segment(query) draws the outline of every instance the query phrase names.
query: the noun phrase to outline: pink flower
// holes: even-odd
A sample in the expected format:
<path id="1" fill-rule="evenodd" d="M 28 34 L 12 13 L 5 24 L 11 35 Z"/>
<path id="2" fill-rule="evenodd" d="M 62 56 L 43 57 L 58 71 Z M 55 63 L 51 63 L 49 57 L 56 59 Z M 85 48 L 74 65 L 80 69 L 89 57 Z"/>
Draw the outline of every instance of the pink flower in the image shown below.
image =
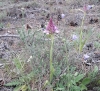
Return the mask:
<path id="1" fill-rule="evenodd" d="M 84 54 L 83 57 L 85 59 L 87 59 L 91 57 L 87 54 Z"/>
<path id="2" fill-rule="evenodd" d="M 72 36 L 73 41 L 74 40 L 78 40 L 78 36 L 74 34 Z"/>
<path id="3" fill-rule="evenodd" d="M 49 34 L 59 33 L 59 32 L 57 28 L 54 24 L 52 20 L 52 18 L 50 18 L 49 22 L 46 28 L 46 30 L 44 30 L 44 33 Z"/>
<path id="4" fill-rule="evenodd" d="M 83 10 L 86 12 L 93 8 L 95 6 L 93 5 L 86 5 L 86 3 L 83 7 Z"/>

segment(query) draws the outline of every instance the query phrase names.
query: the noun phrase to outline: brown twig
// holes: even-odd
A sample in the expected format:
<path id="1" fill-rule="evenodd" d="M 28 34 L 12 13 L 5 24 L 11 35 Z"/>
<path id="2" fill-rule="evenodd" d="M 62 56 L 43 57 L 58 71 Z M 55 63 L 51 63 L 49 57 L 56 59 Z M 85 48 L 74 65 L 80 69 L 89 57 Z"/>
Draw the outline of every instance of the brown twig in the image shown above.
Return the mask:
<path id="1" fill-rule="evenodd" d="M 20 36 L 18 35 L 0 35 L 0 39 L 2 37 L 11 37 L 20 38 Z"/>

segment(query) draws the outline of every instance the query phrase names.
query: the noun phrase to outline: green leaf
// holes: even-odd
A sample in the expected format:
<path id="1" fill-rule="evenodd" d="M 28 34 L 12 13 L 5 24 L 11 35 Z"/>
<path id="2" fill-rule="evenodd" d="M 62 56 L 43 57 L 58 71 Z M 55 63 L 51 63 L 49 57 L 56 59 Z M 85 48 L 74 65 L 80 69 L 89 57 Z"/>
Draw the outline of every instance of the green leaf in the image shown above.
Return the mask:
<path id="1" fill-rule="evenodd" d="M 94 73 L 98 72 L 98 68 L 99 67 L 95 66 L 93 71 Z"/>
<path id="2" fill-rule="evenodd" d="M 86 90 L 87 90 L 87 87 L 85 85 L 81 84 L 80 85 L 81 91 Z"/>
<path id="3" fill-rule="evenodd" d="M 56 91 L 60 91 L 59 90 L 61 91 L 66 89 L 65 88 L 61 88 L 57 87 Z"/>
<path id="4" fill-rule="evenodd" d="M 97 82 L 98 85 L 100 85 L 100 77 Z"/>
<path id="5" fill-rule="evenodd" d="M 93 78 L 97 75 L 98 71 L 98 67 L 96 66 L 95 66 L 93 71 L 91 73 L 90 71 L 90 76 Z M 93 80 L 94 79 L 92 79 L 92 80 Z"/>
<path id="6" fill-rule="evenodd" d="M 90 78 L 86 78 L 82 80 L 82 84 L 86 85 L 90 83 L 91 79 Z"/>
<path id="7" fill-rule="evenodd" d="M 76 82 L 73 80 L 71 80 L 71 82 L 72 84 L 76 85 Z"/>
<path id="8" fill-rule="evenodd" d="M 54 76 L 55 74 L 55 76 L 59 76 L 61 73 L 61 68 L 59 66 L 55 68 Z"/>
<path id="9" fill-rule="evenodd" d="M 100 43 L 98 42 L 94 42 L 94 46 L 97 48 L 100 48 Z"/>
<path id="10" fill-rule="evenodd" d="M 47 79 L 44 84 L 44 88 L 48 83 L 49 85 L 49 81 Z"/>
<path id="11" fill-rule="evenodd" d="M 10 82 L 4 85 L 7 86 L 17 86 L 22 84 L 19 80 L 15 80 L 15 81 Z"/>
<path id="12" fill-rule="evenodd" d="M 87 40 L 88 39 L 86 39 L 82 41 L 82 49 L 85 44 Z"/>
<path id="13" fill-rule="evenodd" d="M 16 58 L 15 60 L 14 58 L 14 63 L 17 69 L 21 70 L 22 68 L 20 60 Z"/>
<path id="14" fill-rule="evenodd" d="M 82 89 L 78 86 L 74 86 L 73 89 L 75 91 L 80 91 Z"/>
<path id="15" fill-rule="evenodd" d="M 15 87 L 13 91 L 20 91 L 21 87 L 22 86 L 19 86 Z"/>
<path id="16" fill-rule="evenodd" d="M 77 76 L 78 74 L 78 72 L 75 72 L 74 76 Z"/>
<path id="17" fill-rule="evenodd" d="M 28 87 L 26 85 L 22 85 L 20 90 L 23 91 L 27 91 Z"/>
<path id="18" fill-rule="evenodd" d="M 79 74 L 79 75 L 75 77 L 75 82 L 79 82 L 84 76 L 84 74 Z"/>
<path id="19" fill-rule="evenodd" d="M 28 87 L 25 85 L 21 85 L 23 86 L 18 86 L 14 88 L 14 91 L 27 91 Z"/>

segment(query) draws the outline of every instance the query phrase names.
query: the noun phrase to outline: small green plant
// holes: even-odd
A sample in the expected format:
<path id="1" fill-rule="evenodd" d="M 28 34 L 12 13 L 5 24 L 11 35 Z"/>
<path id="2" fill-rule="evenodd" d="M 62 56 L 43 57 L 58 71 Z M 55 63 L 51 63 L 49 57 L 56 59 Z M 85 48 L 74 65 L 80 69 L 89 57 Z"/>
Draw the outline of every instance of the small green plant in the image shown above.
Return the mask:
<path id="1" fill-rule="evenodd" d="M 67 68 L 66 70 L 67 71 L 60 75 L 60 76 L 56 84 L 55 83 L 54 91 L 59 91 L 59 90 L 64 91 L 68 90 L 66 91 L 81 91 L 88 90 L 87 86 L 90 85 L 92 84 L 90 83 L 96 82 L 94 81 L 99 82 L 95 80 L 97 79 L 96 76 L 98 72 L 98 68 L 99 67 L 95 66 L 93 71 L 86 74 L 80 73 L 75 71 L 76 68 L 69 66 L 69 72 Z"/>
<path id="2" fill-rule="evenodd" d="M 87 5 L 86 4 L 83 8 L 83 10 L 79 9 L 77 10 L 80 11 L 84 14 L 83 15 L 82 22 L 81 23 L 79 36 L 79 40 L 75 41 L 78 43 L 76 43 L 78 47 L 79 55 L 81 53 L 85 44 L 89 37 L 90 36 L 86 36 L 86 38 L 82 35 L 84 35 L 83 32 L 84 21 L 86 16 L 86 12 L 89 10 Z"/>
<path id="3" fill-rule="evenodd" d="M 0 20 L 2 20 L 6 18 L 7 14 L 8 13 L 4 11 L 0 13 Z"/>
<path id="4" fill-rule="evenodd" d="M 94 42 L 94 46 L 97 48 L 100 48 L 100 43 L 98 42 Z"/>
<path id="5" fill-rule="evenodd" d="M 65 90 L 70 91 L 80 91 L 87 90 L 87 89 L 86 85 L 90 83 L 90 79 L 88 78 L 84 78 L 85 76 L 85 74 L 81 74 L 77 72 L 76 73 L 72 74 L 74 73 L 66 73 L 68 74 L 64 73 L 61 77 L 60 80 L 56 83 L 55 87 L 57 87 L 53 90 L 55 91 L 59 91 L 59 90 L 63 91 L 67 91 Z"/>
<path id="6" fill-rule="evenodd" d="M 19 90 L 24 91 L 28 91 L 26 90 L 31 91 L 30 84 L 29 84 L 32 80 L 33 76 L 34 78 L 34 72 L 33 74 L 32 72 L 28 74 L 20 77 L 19 76 L 17 80 L 17 78 L 6 84 L 4 85 L 6 86 L 10 86 L 15 87 L 13 91 L 21 91 Z"/>
<path id="7" fill-rule="evenodd" d="M 54 72 L 55 70 L 53 66 L 53 61 L 52 63 L 53 59 L 53 51 L 54 37 L 54 33 L 58 33 L 59 31 L 58 32 L 57 28 L 53 23 L 52 18 L 51 18 L 47 27 L 45 31 L 44 32 L 44 33 L 49 34 L 50 38 L 51 38 L 51 42 L 50 55 L 50 84 L 53 78 Z"/>
<path id="8" fill-rule="evenodd" d="M 0 23 L 0 28 L 3 28 L 4 24 L 2 23 Z"/>
<path id="9" fill-rule="evenodd" d="M 26 70 L 24 68 L 26 63 L 21 61 L 21 60 L 17 58 L 13 60 L 15 61 L 14 62 L 16 75 L 17 75 L 19 76 L 15 78 L 17 79 L 15 79 L 10 82 L 4 85 L 7 86 L 13 86 L 11 87 L 15 86 L 14 90 L 12 91 L 21 91 L 19 90 L 24 91 L 28 91 L 26 90 L 31 91 L 30 84 L 30 83 L 32 80 L 34 76 L 34 74 L 32 70 L 30 73 L 25 73 L 24 71 Z"/>
<path id="10" fill-rule="evenodd" d="M 80 73 L 75 71 L 76 68 L 71 66 L 70 62 L 68 60 L 69 55 L 68 50 L 68 44 L 66 40 L 64 38 L 64 50 L 66 50 L 66 55 L 65 53 L 66 57 L 65 55 L 64 59 L 66 63 L 66 67 L 63 71 L 62 73 L 60 67 L 59 70 L 60 71 L 54 70 L 60 73 L 60 76 L 56 76 L 59 77 L 57 81 L 56 82 L 55 86 L 54 87 L 54 91 L 60 91 L 58 90 L 65 91 L 82 91 L 87 90 L 87 86 L 86 88 L 87 84 L 91 83 L 90 82 L 90 78 L 86 77 L 85 78 L 86 74 Z"/>

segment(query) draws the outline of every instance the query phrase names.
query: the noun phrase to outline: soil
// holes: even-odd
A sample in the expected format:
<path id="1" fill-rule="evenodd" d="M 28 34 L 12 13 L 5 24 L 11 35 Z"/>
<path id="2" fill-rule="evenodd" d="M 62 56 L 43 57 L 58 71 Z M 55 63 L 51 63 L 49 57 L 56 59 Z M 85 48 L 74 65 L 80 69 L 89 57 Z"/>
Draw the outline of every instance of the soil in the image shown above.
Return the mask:
<path id="1" fill-rule="evenodd" d="M 7 74 L 3 72 L 3 68 L 5 64 L 10 64 L 12 58 L 18 54 L 20 51 L 21 53 L 22 46 L 20 46 L 20 44 L 24 45 L 23 44 L 20 39 L 17 31 L 23 26 L 27 31 L 27 28 L 31 28 L 33 31 L 36 30 L 42 30 L 47 23 L 51 15 L 52 17 L 53 15 L 53 19 L 59 30 L 63 30 L 62 31 L 66 36 L 66 37 L 70 38 L 70 34 L 80 29 L 81 21 L 82 21 L 83 13 L 79 11 L 76 10 L 81 9 L 82 9 L 83 5 L 86 3 L 90 5 L 94 5 L 94 7 L 90 9 L 91 10 L 87 12 L 85 19 L 83 28 L 83 32 L 88 32 L 91 28 L 93 32 L 93 33 L 90 38 L 90 39 L 86 44 L 84 47 L 82 54 L 87 54 L 91 57 L 87 60 L 86 64 L 89 65 L 98 65 L 99 69 L 100 59 L 100 17 L 100 0 L 94 1 L 96 0 L 85 0 L 82 2 L 81 2 L 78 0 L 74 1 L 70 0 L 71 1 L 66 2 L 66 0 L 58 0 L 58 2 L 55 1 L 57 0 L 13 0 L 1 0 L 0 3 L 0 45 L 0 75 L 0 91 L 13 91 L 13 89 L 12 87 L 8 88 L 9 87 L 3 87 L 1 84 L 2 84 L 2 80 L 6 82 L 3 83 L 10 81 L 8 80 L 12 79 L 6 76 L 2 76 Z M 64 18 L 61 18 L 61 14 L 65 14 Z M 99 45 L 97 48 L 95 43 L 99 43 Z M 99 33 L 99 37 L 95 36 Z M 98 91 L 96 90 L 90 90 L 93 91 Z M 72 53 L 71 57 L 73 55 Z"/>

